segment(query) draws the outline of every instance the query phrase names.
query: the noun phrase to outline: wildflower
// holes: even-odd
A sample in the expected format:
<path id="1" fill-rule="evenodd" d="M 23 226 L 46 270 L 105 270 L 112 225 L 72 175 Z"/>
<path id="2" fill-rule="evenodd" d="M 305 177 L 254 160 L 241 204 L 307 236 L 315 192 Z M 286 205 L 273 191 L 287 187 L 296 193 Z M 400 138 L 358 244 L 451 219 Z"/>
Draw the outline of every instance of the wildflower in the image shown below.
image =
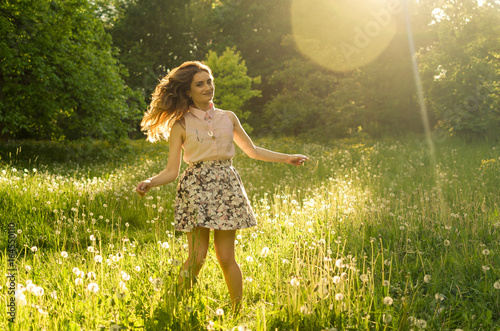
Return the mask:
<path id="1" fill-rule="evenodd" d="M 360 275 L 360 278 L 362 282 L 368 282 L 369 278 L 368 275 L 364 274 Z"/>
<path id="2" fill-rule="evenodd" d="M 284 264 L 288 264 L 289 262 L 289 260 L 285 259 L 283 259 L 282 262 Z"/>
<path id="3" fill-rule="evenodd" d="M 446 241 L 445 239 L 443 243 L 444 245 L 445 246 L 449 246 L 450 245 L 450 241 L 446 239 Z"/>
<path id="4" fill-rule="evenodd" d="M 384 323 L 390 323 L 392 320 L 392 315 L 388 314 L 383 314 L 382 318 Z"/>
<path id="5" fill-rule="evenodd" d="M 163 279 L 159 278 L 156 278 L 152 280 L 152 282 L 154 286 L 155 290 L 159 291 L 163 285 Z"/>
<path id="6" fill-rule="evenodd" d="M 96 239 L 94 235 L 92 235 L 94 234 L 90 235 L 90 239 L 91 241 L 95 241 Z"/>
<path id="7" fill-rule="evenodd" d="M 193 307 L 189 306 L 185 306 L 184 308 L 187 313 L 189 313 L 193 312 Z"/>
<path id="8" fill-rule="evenodd" d="M 72 271 L 75 275 L 79 275 L 80 271 L 77 267 L 76 267 L 72 269 Z"/>
<path id="9" fill-rule="evenodd" d="M 210 331 L 214 331 L 215 329 L 215 324 L 214 322 L 210 320 L 209 322 L 208 320 L 207 326 L 207 330 Z"/>
<path id="10" fill-rule="evenodd" d="M 269 254 L 269 249 L 268 247 L 264 247 L 261 251 L 260 255 L 263 257 L 267 257 L 268 252 Z"/>
<path id="11" fill-rule="evenodd" d="M 32 267 L 31 269 L 31 266 L 27 265 L 26 264 L 25 269 L 27 272 L 31 271 Z"/>
<path id="12" fill-rule="evenodd" d="M 424 278 L 424 282 L 429 283 L 431 279 L 431 276 L 429 275 L 425 275 Z"/>
<path id="13" fill-rule="evenodd" d="M 126 294 L 126 292 L 124 291 L 117 291 L 116 295 L 118 299 L 122 300 L 123 299 L 125 298 Z"/>
<path id="14" fill-rule="evenodd" d="M 222 308 L 218 308 L 215 312 L 217 316 L 222 316 L 224 314 L 224 310 Z"/>
<path id="15" fill-rule="evenodd" d="M 180 260 L 176 259 L 175 258 L 172 262 L 172 265 L 175 267 L 177 267 L 181 265 L 182 263 Z"/>
<path id="16" fill-rule="evenodd" d="M 34 252 L 36 252 L 38 250 L 36 246 L 32 246 L 34 247 L 31 247 L 31 251 Z"/>
<path id="17" fill-rule="evenodd" d="M 26 290 L 29 292 L 33 292 L 33 291 L 36 287 L 36 285 L 32 283 L 28 283 L 26 286 Z"/>
<path id="18" fill-rule="evenodd" d="M 99 291 L 99 287 L 98 284 L 94 283 L 89 283 L 87 287 L 87 288 L 90 292 L 97 293 Z"/>
<path id="19" fill-rule="evenodd" d="M 44 289 L 42 287 L 38 287 L 38 286 L 33 289 L 33 294 L 37 296 L 42 296 L 44 293 Z"/>
<path id="20" fill-rule="evenodd" d="M 130 279 L 130 275 L 127 273 L 123 271 L 120 272 L 122 273 L 120 273 L 123 280 L 128 281 Z"/>
<path id="21" fill-rule="evenodd" d="M 299 286 L 300 282 L 299 281 L 296 277 L 293 277 L 290 282 L 291 285 L 294 286 Z"/>
<path id="22" fill-rule="evenodd" d="M 445 298 L 443 294 L 437 293 L 435 295 L 435 299 L 439 301 L 443 301 Z"/>
<path id="23" fill-rule="evenodd" d="M 333 279 L 333 283 L 336 284 L 340 283 L 341 279 L 339 276 L 334 276 Z"/>
<path id="24" fill-rule="evenodd" d="M 87 248 L 88 252 L 92 252 L 90 253 L 94 252 L 94 247 L 92 246 L 90 246 Z"/>
<path id="25" fill-rule="evenodd" d="M 344 299 L 344 295 L 342 293 L 338 293 L 335 295 L 335 299 L 338 301 L 342 301 Z"/>
<path id="26" fill-rule="evenodd" d="M 253 239 L 257 238 L 257 234 L 256 233 L 252 233 L 252 235 L 251 235 Z"/>
<path id="27" fill-rule="evenodd" d="M 500 290 L 500 280 L 499 280 L 495 282 L 493 286 L 495 287 L 493 288 Z"/>
<path id="28" fill-rule="evenodd" d="M 383 303 L 387 305 L 392 305 L 393 303 L 393 299 L 390 297 L 386 297 L 383 299 Z"/>
<path id="29" fill-rule="evenodd" d="M 344 267 L 343 262 L 343 260 L 341 259 L 337 259 L 335 263 L 336 267 L 338 268 L 342 268 Z"/>
<path id="30" fill-rule="evenodd" d="M 21 305 L 19 306 L 23 306 L 27 305 L 27 301 L 25 297 L 25 295 L 21 294 L 17 297 L 17 304 Z"/>
<path id="31" fill-rule="evenodd" d="M 246 280 L 248 282 L 252 282 L 253 280 L 254 279 L 250 277 L 246 277 L 245 281 Z"/>
<path id="32" fill-rule="evenodd" d="M 484 249 L 482 252 L 482 254 L 487 256 L 488 254 L 489 256 L 490 252 L 488 249 Z"/>
<path id="33" fill-rule="evenodd" d="M 161 244 L 162 248 L 168 249 L 169 247 L 169 246 L 168 242 L 164 242 Z"/>
<path id="34" fill-rule="evenodd" d="M 56 299 L 57 299 L 57 292 L 56 291 L 52 291 L 50 294 L 51 298 Z"/>
<path id="35" fill-rule="evenodd" d="M 491 269 L 490 268 L 488 265 L 483 265 L 482 268 L 483 272 L 486 272 Z"/>
<path id="36" fill-rule="evenodd" d="M 96 279 L 96 275 L 95 272 L 91 271 L 87 273 L 87 278 L 92 279 Z"/>
<path id="37" fill-rule="evenodd" d="M 94 257 L 94 261 L 97 263 L 101 263 L 103 259 L 101 255 L 97 255 Z"/>
<path id="38" fill-rule="evenodd" d="M 83 279 L 81 278 L 76 278 L 75 281 L 75 285 L 82 285 L 83 283 Z"/>
<path id="39" fill-rule="evenodd" d="M 63 258 L 67 258 L 68 257 L 68 253 L 66 251 L 62 251 L 61 254 L 61 255 Z"/>
<path id="40" fill-rule="evenodd" d="M 38 312 L 43 315 L 48 315 L 48 312 L 47 311 L 42 309 L 43 308 L 38 308 Z"/>
<path id="41" fill-rule="evenodd" d="M 126 291 L 128 290 L 125 283 L 121 281 L 119 283 L 119 287 L 122 291 Z"/>
<path id="42" fill-rule="evenodd" d="M 425 320 L 421 319 L 416 321 L 416 325 L 421 329 L 425 329 L 427 326 L 427 322 Z"/>
<path id="43" fill-rule="evenodd" d="M 251 256 L 247 256 L 246 261 L 249 262 L 253 262 L 253 257 Z"/>
<path id="44" fill-rule="evenodd" d="M 389 287 L 390 283 L 388 280 L 384 280 L 383 282 L 383 286 L 385 287 Z"/>
<path id="45" fill-rule="evenodd" d="M 300 312 L 305 315 L 306 314 L 310 313 L 309 312 L 309 310 L 307 306 L 308 305 L 304 305 L 300 307 Z"/>
<path id="46" fill-rule="evenodd" d="M 139 266 L 137 266 L 133 269 L 138 272 L 141 270 L 141 267 Z"/>

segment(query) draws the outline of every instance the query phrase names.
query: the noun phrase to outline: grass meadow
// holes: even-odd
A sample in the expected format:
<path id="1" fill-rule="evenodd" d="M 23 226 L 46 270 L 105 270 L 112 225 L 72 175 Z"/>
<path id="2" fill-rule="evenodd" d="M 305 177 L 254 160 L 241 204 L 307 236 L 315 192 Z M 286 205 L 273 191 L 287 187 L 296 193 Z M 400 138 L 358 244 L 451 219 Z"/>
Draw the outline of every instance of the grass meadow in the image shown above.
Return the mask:
<path id="1" fill-rule="evenodd" d="M 63 144 L 40 142 L 6 144 L 0 147 L 0 215 L 2 230 L 0 237 L 0 330 L 376 330 L 500 330 L 500 145 L 496 143 L 468 143 L 449 138 L 436 142 L 434 153 L 430 153 L 424 140 L 414 137 L 401 140 L 389 139 L 380 142 L 364 140 L 338 141 L 330 146 L 301 143 L 290 139 L 260 139 L 255 144 L 280 151 L 302 153 L 311 159 L 302 167 L 254 161 L 239 152 L 233 161 L 243 180 L 259 223 L 257 227 L 238 232 L 236 254 L 243 273 L 244 287 L 243 309 L 236 315 L 231 312 L 229 295 L 212 246 L 196 286 L 183 297 L 172 295 L 181 262 L 187 257 L 186 236 L 173 231 L 173 200 L 177 183 L 154 189 L 143 199 L 134 192 L 136 183 L 164 169 L 167 158 L 167 144 L 136 141 L 120 146 L 112 146 L 105 143 Z M 9 256 L 13 251 L 17 268 L 15 275 L 15 323 L 9 322 L 8 307 L 12 299 Z M 10 230 L 16 234 L 14 250 L 7 245 Z"/>

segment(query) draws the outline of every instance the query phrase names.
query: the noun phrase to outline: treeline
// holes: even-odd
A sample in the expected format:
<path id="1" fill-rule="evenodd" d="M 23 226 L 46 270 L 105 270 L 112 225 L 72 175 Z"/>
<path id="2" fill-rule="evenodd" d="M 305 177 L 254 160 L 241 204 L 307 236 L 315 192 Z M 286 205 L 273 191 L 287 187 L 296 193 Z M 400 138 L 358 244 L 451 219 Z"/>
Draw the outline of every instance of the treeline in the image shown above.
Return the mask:
<path id="1" fill-rule="evenodd" d="M 432 130 L 470 138 L 499 139 L 500 120 L 500 6 L 498 1 L 410 1 L 406 12 L 398 0 L 389 0 L 379 9 L 368 11 L 363 0 L 353 1 L 346 10 L 360 11 L 359 20 L 346 19 L 343 24 L 341 14 L 329 20 L 328 15 L 339 11 L 340 3 L 321 0 L 65 0 L 5 0 L 0 5 L 0 135 L 3 140 L 28 138 L 61 140 L 86 137 L 112 139 L 128 136 L 140 136 L 138 124 L 158 79 L 185 60 L 204 60 L 215 70 L 217 106 L 236 111 L 254 135 L 286 135 L 325 141 L 355 135 L 382 136 L 424 131 L 411 56 L 418 60 L 425 105 Z M 363 66 L 348 68 L 338 65 L 347 59 Z M 410 52 L 410 41 L 415 44 L 415 55 Z M 409 25 L 413 33 L 407 34 Z"/>

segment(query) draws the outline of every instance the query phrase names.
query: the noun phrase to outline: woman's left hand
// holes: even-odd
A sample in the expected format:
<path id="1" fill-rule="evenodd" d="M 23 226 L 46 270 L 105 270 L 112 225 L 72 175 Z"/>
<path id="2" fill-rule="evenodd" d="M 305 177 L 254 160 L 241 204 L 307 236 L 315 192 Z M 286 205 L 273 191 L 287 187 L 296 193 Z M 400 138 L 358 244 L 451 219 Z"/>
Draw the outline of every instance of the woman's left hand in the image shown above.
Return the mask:
<path id="1" fill-rule="evenodd" d="M 310 159 L 306 156 L 298 154 L 293 154 L 295 155 L 289 155 L 289 156 L 286 162 L 287 163 L 298 166 L 302 165 L 304 162 L 309 160 Z"/>

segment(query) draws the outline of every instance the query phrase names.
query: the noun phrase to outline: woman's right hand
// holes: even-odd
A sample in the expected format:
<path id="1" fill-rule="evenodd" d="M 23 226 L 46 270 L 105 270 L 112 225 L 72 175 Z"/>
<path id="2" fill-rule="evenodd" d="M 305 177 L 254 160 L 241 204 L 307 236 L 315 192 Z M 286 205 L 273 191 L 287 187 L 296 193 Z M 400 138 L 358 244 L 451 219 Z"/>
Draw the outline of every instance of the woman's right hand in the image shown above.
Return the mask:
<path id="1" fill-rule="evenodd" d="M 138 194 L 142 197 L 144 197 L 148 191 L 152 188 L 151 181 L 151 179 L 146 179 L 148 180 L 143 181 L 137 185 L 136 190 Z"/>

